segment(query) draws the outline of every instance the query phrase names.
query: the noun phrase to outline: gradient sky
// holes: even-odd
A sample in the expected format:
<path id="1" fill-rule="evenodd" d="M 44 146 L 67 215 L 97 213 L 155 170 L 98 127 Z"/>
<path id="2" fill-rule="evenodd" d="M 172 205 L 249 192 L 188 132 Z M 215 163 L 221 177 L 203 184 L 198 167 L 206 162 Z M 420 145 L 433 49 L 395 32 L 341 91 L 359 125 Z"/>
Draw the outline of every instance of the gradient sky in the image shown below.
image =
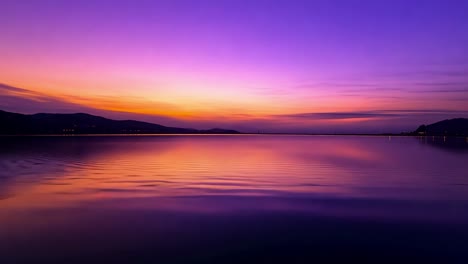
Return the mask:
<path id="1" fill-rule="evenodd" d="M 86 112 L 118 119 L 129 118 L 160 123 L 166 125 L 200 128 L 221 127 L 245 131 L 296 132 L 396 132 L 415 129 L 419 124 L 457 117 L 468 117 L 468 1 L 312 1 L 234 0 L 98 1 L 1 0 L 0 5 L 0 109 L 25 113 L 48 112 Z"/>

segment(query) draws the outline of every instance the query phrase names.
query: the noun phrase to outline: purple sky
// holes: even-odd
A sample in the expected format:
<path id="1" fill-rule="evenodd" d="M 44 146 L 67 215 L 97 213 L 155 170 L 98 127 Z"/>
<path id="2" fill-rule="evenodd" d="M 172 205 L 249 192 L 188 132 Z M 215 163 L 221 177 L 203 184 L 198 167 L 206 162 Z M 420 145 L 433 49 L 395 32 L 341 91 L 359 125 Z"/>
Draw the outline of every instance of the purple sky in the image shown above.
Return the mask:
<path id="1" fill-rule="evenodd" d="M 119 119 L 132 118 L 164 124 L 202 128 L 218 126 L 246 131 L 299 132 L 395 132 L 414 129 L 417 125 L 455 117 L 468 117 L 468 1 L 240 1 L 178 1 L 64 1 L 2 0 L 0 4 L 0 84 L 0 109 L 25 113 L 42 112 L 88 112 Z"/>

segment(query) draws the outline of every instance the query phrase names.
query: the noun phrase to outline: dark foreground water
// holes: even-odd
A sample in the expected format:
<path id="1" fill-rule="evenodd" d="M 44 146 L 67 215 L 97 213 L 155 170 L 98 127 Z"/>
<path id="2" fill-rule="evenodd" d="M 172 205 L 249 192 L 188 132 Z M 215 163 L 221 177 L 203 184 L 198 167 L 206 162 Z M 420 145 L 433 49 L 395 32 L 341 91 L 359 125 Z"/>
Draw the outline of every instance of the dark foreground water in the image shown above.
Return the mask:
<path id="1" fill-rule="evenodd" d="M 468 141 L 464 138 L 459 139 L 395 137 L 280 136 L 240 136 L 49 137 L 0 138 L 0 263 L 314 263 L 468 263 Z"/>

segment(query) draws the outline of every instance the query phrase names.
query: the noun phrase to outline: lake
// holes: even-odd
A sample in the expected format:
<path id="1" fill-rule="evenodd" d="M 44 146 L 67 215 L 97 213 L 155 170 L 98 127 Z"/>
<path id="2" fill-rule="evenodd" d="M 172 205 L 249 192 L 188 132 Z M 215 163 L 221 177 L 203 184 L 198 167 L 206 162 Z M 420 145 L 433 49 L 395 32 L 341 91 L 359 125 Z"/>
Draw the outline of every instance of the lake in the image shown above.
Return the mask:
<path id="1" fill-rule="evenodd" d="M 466 263 L 468 256 L 468 140 L 463 138 L 356 136 L 223 135 L 148 136 L 0 137 L 0 263 L 313 263 Z"/>

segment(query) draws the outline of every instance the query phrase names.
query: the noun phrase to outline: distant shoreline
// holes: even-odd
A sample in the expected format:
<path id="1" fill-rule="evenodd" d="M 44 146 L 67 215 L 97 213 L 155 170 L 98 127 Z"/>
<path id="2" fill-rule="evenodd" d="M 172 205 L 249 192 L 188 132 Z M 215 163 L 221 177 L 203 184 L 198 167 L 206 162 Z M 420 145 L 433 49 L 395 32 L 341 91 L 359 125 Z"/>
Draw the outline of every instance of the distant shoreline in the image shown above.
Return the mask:
<path id="1" fill-rule="evenodd" d="M 384 132 L 378 133 L 329 133 L 286 133 L 264 132 L 260 129 L 255 133 L 244 133 L 236 130 L 219 128 L 201 129 L 170 127 L 157 124 L 131 120 L 114 120 L 88 114 L 84 113 L 68 114 L 57 114 L 41 113 L 30 115 L 8 112 L 0 110 L 0 135 L 5 136 L 144 136 L 167 135 L 292 135 L 325 136 L 380 136 L 391 137 L 412 136 L 421 137 L 425 136 L 452 137 L 468 137 L 468 119 L 464 118 L 447 119 L 433 124 L 419 126 L 415 131 L 398 132 L 388 133 Z M 282 130 L 280 126 L 273 130 Z M 313 126 L 306 130 L 313 131 Z M 352 131 L 352 128 L 342 130 Z M 337 131 L 331 128 L 330 131 Z M 358 128 L 355 130 L 364 130 Z"/>
<path id="2" fill-rule="evenodd" d="M 248 133 L 226 134 L 210 134 L 208 133 L 204 134 L 198 133 L 188 134 L 166 134 L 162 133 L 160 134 L 22 134 L 0 135 L 0 137 L 136 137 L 169 136 L 360 136 L 383 137 L 406 137 L 429 138 L 468 138 L 468 136 L 461 136 L 449 135 L 445 136 L 441 135 L 418 135 L 396 134 L 329 134 L 318 134 L 296 133 Z"/>

